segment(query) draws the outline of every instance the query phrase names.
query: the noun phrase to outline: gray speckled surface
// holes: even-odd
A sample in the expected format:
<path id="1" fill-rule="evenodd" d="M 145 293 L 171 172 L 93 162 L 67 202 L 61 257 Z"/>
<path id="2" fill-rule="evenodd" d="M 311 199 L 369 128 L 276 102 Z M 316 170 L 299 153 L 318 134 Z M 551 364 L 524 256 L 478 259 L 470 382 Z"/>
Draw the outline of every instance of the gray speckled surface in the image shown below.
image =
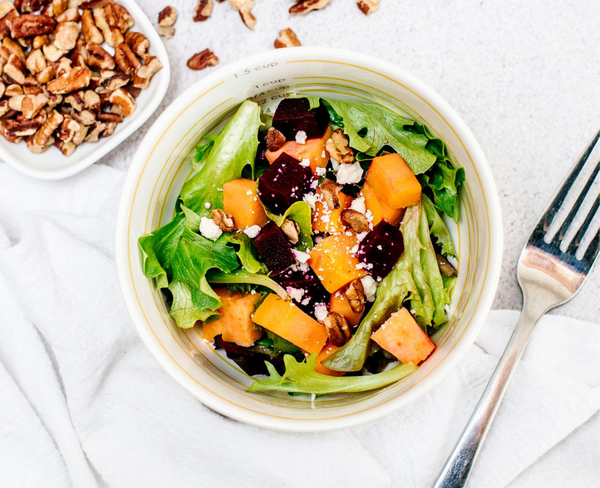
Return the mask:
<path id="1" fill-rule="evenodd" d="M 593 0 L 562 1 L 554 0 L 503 0 L 432 0 L 424 2 L 408 2 L 400 0 L 381 0 L 381 10 L 367 18 L 359 12 L 353 0 L 335 0 L 324 10 L 304 16 L 289 17 L 287 9 L 291 3 L 278 0 L 258 0 L 254 12 L 258 20 L 255 31 L 250 33 L 227 3 L 215 4 L 213 17 L 205 23 L 191 23 L 192 1 L 172 0 L 171 4 L 180 10 L 176 36 L 166 42 L 172 65 L 171 88 L 158 113 L 188 86 L 211 71 L 192 72 L 184 65 L 190 55 L 207 47 L 213 48 L 223 64 L 271 48 L 279 28 L 292 27 L 304 45 L 332 46 L 365 52 L 395 63 L 418 77 L 438 91 L 464 118 L 481 144 L 493 171 L 502 203 L 505 238 L 503 271 L 494 307 L 512 309 L 520 308 L 521 296 L 515 277 L 515 267 L 519 252 L 538 216 L 569 167 L 600 124 L 600 2 Z M 595 271 L 578 297 L 557 312 L 585 320 L 598 321 L 600 281 L 600 266 Z M 123 145 L 103 159 L 104 163 L 124 169 L 150 124 L 148 123 Z M 159 11 L 167 4 L 168 0 L 138 0 L 141 6 L 155 23 Z"/>

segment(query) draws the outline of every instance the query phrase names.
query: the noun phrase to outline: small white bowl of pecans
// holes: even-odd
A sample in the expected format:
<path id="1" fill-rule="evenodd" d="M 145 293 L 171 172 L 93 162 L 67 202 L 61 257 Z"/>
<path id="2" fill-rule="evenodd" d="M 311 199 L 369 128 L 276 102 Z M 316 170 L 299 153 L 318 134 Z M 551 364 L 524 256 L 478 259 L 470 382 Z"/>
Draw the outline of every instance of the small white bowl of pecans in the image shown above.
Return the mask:
<path id="1" fill-rule="evenodd" d="M 43 179 L 62 179 L 76 174 L 100 159 L 122 142 L 141 126 L 159 106 L 169 85 L 170 73 L 168 57 L 162 41 L 149 20 L 133 0 L 17 0 L 13 1 L 0 1 L 0 136 L 0 158 L 28 176 Z"/>

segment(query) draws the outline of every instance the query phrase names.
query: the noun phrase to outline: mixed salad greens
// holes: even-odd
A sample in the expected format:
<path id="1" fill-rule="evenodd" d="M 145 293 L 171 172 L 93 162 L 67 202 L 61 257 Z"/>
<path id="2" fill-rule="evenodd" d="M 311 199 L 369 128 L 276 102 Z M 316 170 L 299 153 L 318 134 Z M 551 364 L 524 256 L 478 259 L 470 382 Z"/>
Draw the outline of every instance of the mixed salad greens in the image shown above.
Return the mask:
<path id="1" fill-rule="evenodd" d="M 443 216 L 460 221 L 460 189 L 465 172 L 451 163 L 444 142 L 432 135 L 428 128 L 376 104 L 317 97 L 293 97 L 282 100 L 271 118 L 254 101 L 246 100 L 219 134 L 205 137 L 205 143 L 197 147 L 192 164 L 197 173 L 182 187 L 173 221 L 139 239 L 143 271 L 163 293 L 173 319 L 180 328 L 202 327 L 202 334 L 249 375 L 268 375 L 254 382 L 249 391 L 276 390 L 290 393 L 329 394 L 367 391 L 394 383 L 415 371 L 436 349 L 429 337 L 449 320 L 447 314 L 456 275 L 456 251 Z"/>

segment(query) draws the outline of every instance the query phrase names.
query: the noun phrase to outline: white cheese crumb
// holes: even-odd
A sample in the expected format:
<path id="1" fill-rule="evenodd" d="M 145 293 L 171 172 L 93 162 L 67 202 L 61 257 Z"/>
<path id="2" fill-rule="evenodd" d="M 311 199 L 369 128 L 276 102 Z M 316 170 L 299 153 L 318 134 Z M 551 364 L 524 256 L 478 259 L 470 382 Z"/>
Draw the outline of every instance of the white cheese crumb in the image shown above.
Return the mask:
<path id="1" fill-rule="evenodd" d="M 301 289 L 290 287 L 286 287 L 286 290 L 290 297 L 297 302 L 300 302 L 305 292 L 303 289 Z"/>
<path id="2" fill-rule="evenodd" d="M 310 159 L 303 159 L 300 163 L 301 166 L 305 167 L 309 167 L 310 165 Z"/>
<path id="3" fill-rule="evenodd" d="M 320 177 L 320 176 L 324 176 L 326 172 L 326 168 L 322 167 L 317 167 L 316 170 L 316 175 Z"/>
<path id="4" fill-rule="evenodd" d="M 367 301 L 374 302 L 378 285 L 378 283 L 374 280 L 372 276 L 368 275 L 361 278 L 361 281 Z"/>
<path id="5" fill-rule="evenodd" d="M 307 272 L 309 269 L 309 265 L 306 263 L 301 263 L 298 265 L 298 269 L 302 272 Z"/>
<path id="6" fill-rule="evenodd" d="M 296 143 L 301 144 L 305 144 L 306 142 L 307 136 L 305 131 L 298 131 L 295 137 Z"/>
<path id="7" fill-rule="evenodd" d="M 258 225 L 254 225 L 249 227 L 248 227 L 243 231 L 247 236 L 251 238 L 255 238 L 260 232 L 262 228 Z"/>
<path id="8" fill-rule="evenodd" d="M 315 210 L 315 206 L 317 199 L 317 197 L 315 193 L 308 193 L 303 196 L 303 200 L 307 203 L 308 203 L 312 210 Z"/>
<path id="9" fill-rule="evenodd" d="M 326 156 L 325 150 L 323 150 L 321 156 L 321 158 L 325 158 Z"/>
<path id="10" fill-rule="evenodd" d="M 363 214 L 365 214 L 366 210 L 365 198 L 364 197 L 360 197 L 354 199 L 351 204 L 350 209 L 354 210 Z"/>
<path id="11" fill-rule="evenodd" d="M 246 195 L 251 196 L 253 194 L 252 190 L 247 190 Z"/>
<path id="12" fill-rule="evenodd" d="M 302 263 L 306 263 L 310 258 L 310 254 L 294 249 L 292 249 L 293 252 L 298 262 Z"/>
<path id="13" fill-rule="evenodd" d="M 317 245 L 318 244 L 323 240 L 323 237 L 319 235 L 320 236 L 315 236 L 314 241 Z"/>
<path id="14" fill-rule="evenodd" d="M 318 304 L 320 305 L 315 306 L 315 316 L 316 318 L 319 322 L 323 322 L 327 316 L 328 315 L 328 311 L 327 306 L 326 306 L 322 304 Z"/>
<path id="15" fill-rule="evenodd" d="M 358 233 L 357 232 L 356 237 L 358 241 L 359 242 L 360 242 L 366 237 L 367 233 L 368 232 L 364 232 L 362 233 Z"/>
<path id="16" fill-rule="evenodd" d="M 331 157 L 330 162 L 334 171 L 338 171 L 340 163 L 337 162 L 337 161 L 332 158 Z"/>
<path id="17" fill-rule="evenodd" d="M 206 202 L 204 205 L 206 209 L 210 209 L 211 208 L 211 204 L 210 202 Z"/>
<path id="18" fill-rule="evenodd" d="M 305 306 L 309 304 L 310 302 L 310 297 L 307 297 L 303 299 L 300 303 Z"/>
<path id="19" fill-rule="evenodd" d="M 416 310 L 415 309 L 411 309 L 410 312 L 413 316 L 414 315 L 416 314 Z"/>
<path id="20" fill-rule="evenodd" d="M 359 162 L 356 162 L 351 164 L 342 164 L 339 168 L 337 174 L 337 182 L 340 184 L 352 184 L 360 182 L 363 174 L 363 170 Z"/>
<path id="21" fill-rule="evenodd" d="M 210 218 L 202 217 L 201 222 L 199 228 L 200 233 L 207 239 L 216 240 L 221 236 L 223 232 L 217 224 Z"/>
<path id="22" fill-rule="evenodd" d="M 312 188 L 310 189 L 316 190 L 319 185 L 318 183 L 318 179 L 314 179 L 311 183 L 310 187 Z"/>

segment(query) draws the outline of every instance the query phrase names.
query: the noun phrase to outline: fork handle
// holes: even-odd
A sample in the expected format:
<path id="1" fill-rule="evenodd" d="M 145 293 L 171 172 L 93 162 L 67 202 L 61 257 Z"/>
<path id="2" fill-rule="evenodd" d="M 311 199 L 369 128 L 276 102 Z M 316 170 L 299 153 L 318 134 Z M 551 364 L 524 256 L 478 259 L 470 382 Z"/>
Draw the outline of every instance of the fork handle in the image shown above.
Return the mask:
<path id="1" fill-rule="evenodd" d="M 524 351 L 536 323 L 545 311 L 531 310 L 526 304 L 505 350 L 473 413 L 433 487 L 434 488 L 456 488 L 463 487 L 466 483 L 471 470 L 500 404 L 516 366 Z"/>

